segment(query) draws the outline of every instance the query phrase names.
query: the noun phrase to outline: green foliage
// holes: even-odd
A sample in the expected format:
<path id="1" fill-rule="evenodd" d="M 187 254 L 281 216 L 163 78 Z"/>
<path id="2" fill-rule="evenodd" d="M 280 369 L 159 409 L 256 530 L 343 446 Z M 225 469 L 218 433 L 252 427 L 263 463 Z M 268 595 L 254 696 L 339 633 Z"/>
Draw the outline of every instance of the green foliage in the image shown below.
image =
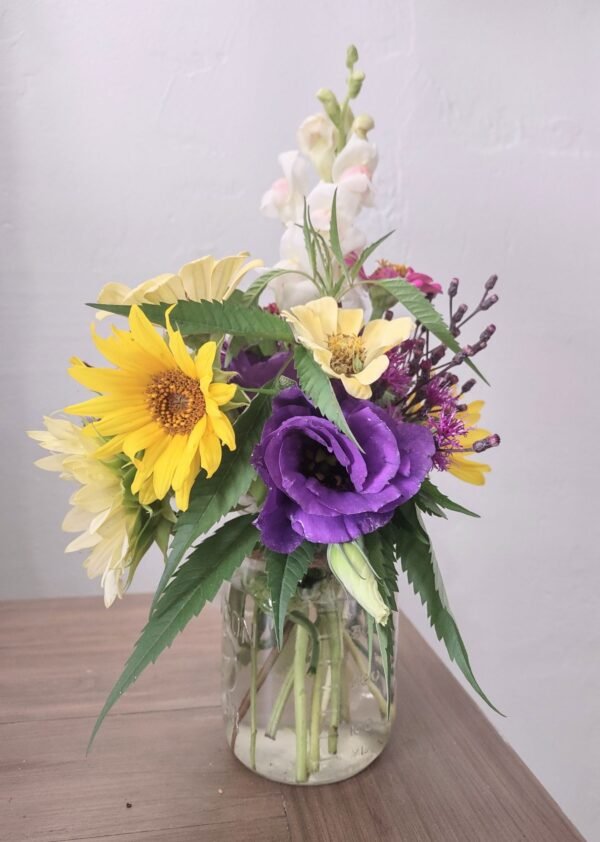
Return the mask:
<path id="1" fill-rule="evenodd" d="M 385 626 L 376 623 L 376 628 L 380 647 L 382 663 L 386 685 L 387 713 L 388 719 L 390 715 L 393 686 L 393 663 L 394 641 L 394 634 L 393 613 L 389 618 Z"/>
<path id="2" fill-rule="evenodd" d="M 372 307 L 372 319 L 378 319 L 382 317 L 385 312 L 393 307 L 396 303 L 396 298 L 384 289 L 378 284 L 369 283 L 368 290 L 370 296 Z"/>
<path id="3" fill-rule="evenodd" d="M 303 543 L 292 553 L 287 555 L 266 550 L 266 570 L 273 608 L 275 631 L 277 645 L 281 647 L 283 632 L 289 601 L 294 594 L 299 583 L 306 573 L 314 557 L 314 549 L 311 544 Z"/>
<path id="4" fill-rule="evenodd" d="M 154 663 L 163 650 L 168 647 L 193 617 L 199 614 L 206 602 L 214 599 L 222 583 L 231 576 L 245 557 L 252 551 L 259 537 L 257 529 L 252 525 L 253 515 L 243 515 L 225 524 L 193 552 L 187 562 L 180 568 L 172 582 L 167 588 L 139 638 L 123 672 L 111 692 L 96 722 L 89 742 L 88 751 L 105 717 L 114 704 L 150 663 Z"/>
<path id="5" fill-rule="evenodd" d="M 350 270 L 351 277 L 354 279 L 357 277 L 360 270 L 366 261 L 377 248 L 387 239 L 392 235 L 393 231 L 391 231 L 364 249 L 361 253 L 358 258 L 352 266 Z"/>
<path id="6" fill-rule="evenodd" d="M 338 429 L 358 445 L 345 419 L 332 386 L 331 382 L 325 373 L 314 359 L 311 352 L 301 345 L 297 345 L 294 352 L 294 362 L 300 385 L 302 390 L 322 414 L 338 427 Z"/>
<path id="7" fill-rule="evenodd" d="M 248 306 L 252 306 L 257 305 L 260 297 L 270 281 L 279 276 L 286 273 L 289 270 L 270 270 L 262 273 L 254 280 L 243 294 L 244 303 Z"/>
<path id="8" fill-rule="evenodd" d="M 430 480 L 426 479 L 423 483 L 418 494 L 415 496 L 415 502 L 418 508 L 430 515 L 446 518 L 444 509 L 464 514 L 472 517 L 479 518 L 479 515 L 454 502 L 440 491 Z"/>
<path id="9" fill-rule="evenodd" d="M 257 306 L 241 302 L 239 296 L 233 300 L 221 301 L 179 301 L 171 312 L 171 323 L 180 330 L 183 336 L 191 336 L 211 334 L 229 334 L 233 336 L 243 336 L 251 340 L 269 339 L 288 342 L 294 341 L 290 326 L 281 318 L 264 311 Z M 164 304 L 142 304 L 141 309 L 151 322 L 161 326 L 165 326 L 165 315 L 168 305 Z M 93 304 L 95 308 L 122 315 L 128 316 L 130 307 L 122 305 L 105 305 Z"/>
<path id="10" fill-rule="evenodd" d="M 255 471 L 250 462 L 250 458 L 255 445 L 259 439 L 264 425 L 271 412 L 271 397 L 261 394 L 256 396 L 246 410 L 239 416 L 234 425 L 236 437 L 236 451 L 224 450 L 221 464 L 218 471 L 209 479 L 199 476 L 193 488 L 188 510 L 179 514 L 175 529 L 175 533 L 163 573 L 155 594 L 153 606 L 155 606 L 160 596 L 184 555 L 195 540 L 210 529 L 235 506 L 241 496 L 247 492 L 256 475 Z"/>
<path id="11" fill-rule="evenodd" d="M 466 648 L 456 623 L 450 611 L 441 576 L 429 537 L 424 527 L 414 501 L 411 500 L 398 509 L 394 518 L 394 526 L 396 530 L 396 548 L 402 567 L 415 592 L 421 599 L 426 608 L 430 622 L 436 633 L 437 637 L 445 643 L 450 658 L 455 661 L 467 680 L 484 701 L 496 712 L 500 713 L 487 697 L 475 678 L 469 660 Z"/>
<path id="12" fill-rule="evenodd" d="M 403 278 L 396 278 L 378 281 L 379 286 L 390 293 L 426 328 L 438 339 L 449 348 L 456 353 L 462 349 L 441 316 L 419 289 L 410 284 Z M 466 358 L 465 362 L 484 382 L 489 383 L 470 359 Z"/>

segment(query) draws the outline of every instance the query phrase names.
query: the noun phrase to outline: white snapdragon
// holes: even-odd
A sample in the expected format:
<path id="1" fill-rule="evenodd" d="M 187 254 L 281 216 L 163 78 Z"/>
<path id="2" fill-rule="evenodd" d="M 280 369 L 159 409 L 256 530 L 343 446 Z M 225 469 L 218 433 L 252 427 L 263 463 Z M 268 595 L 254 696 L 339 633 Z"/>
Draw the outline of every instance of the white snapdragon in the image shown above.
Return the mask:
<path id="1" fill-rule="evenodd" d="M 331 181 L 332 166 L 334 161 L 336 148 L 338 140 L 338 131 L 327 115 L 320 113 L 305 118 L 298 131 L 298 144 L 301 151 L 311 162 L 317 171 L 321 179 L 325 181 Z"/>
<path id="2" fill-rule="evenodd" d="M 267 217 L 279 219 L 285 224 L 301 222 L 303 214 L 304 198 L 308 190 L 309 180 L 309 170 L 308 163 L 296 149 L 279 154 L 278 160 L 283 172 L 283 176 L 275 181 L 262 197 L 261 210 Z"/>

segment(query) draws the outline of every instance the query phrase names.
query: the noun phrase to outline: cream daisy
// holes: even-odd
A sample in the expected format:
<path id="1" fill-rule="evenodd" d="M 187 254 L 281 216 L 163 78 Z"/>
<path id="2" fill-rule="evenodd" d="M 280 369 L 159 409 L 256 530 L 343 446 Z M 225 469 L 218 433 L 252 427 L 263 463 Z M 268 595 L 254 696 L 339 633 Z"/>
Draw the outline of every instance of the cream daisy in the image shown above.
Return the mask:
<path id="1" fill-rule="evenodd" d="M 154 539 L 159 524 L 163 519 L 161 513 L 145 510 L 127 490 L 123 475 L 124 461 L 102 462 L 97 455 L 104 441 L 70 420 L 44 417 L 45 430 L 29 432 L 29 436 L 52 454 L 36 461 L 36 465 L 45 470 L 60 472 L 61 478 L 77 482 L 80 486 L 72 495 L 69 502 L 73 507 L 67 514 L 62 525 L 63 531 L 82 533 L 67 545 L 65 552 L 90 551 L 84 564 L 90 578 L 101 577 L 105 604 L 108 608 L 116 599 L 122 597 L 142 556 Z M 151 529 L 148 524 L 153 517 L 155 521 Z"/>
<path id="2" fill-rule="evenodd" d="M 371 385 L 382 376 L 390 363 L 385 353 L 408 338 L 413 328 L 413 321 L 407 317 L 399 318 L 389 321 L 381 319 L 371 321 L 363 328 L 365 312 L 361 309 L 344 309 L 339 307 L 337 301 L 331 297 L 325 297 L 292 308 L 282 314 L 291 325 L 297 341 L 310 350 L 315 360 L 329 376 L 341 380 L 347 392 L 356 398 L 367 399 L 372 395 Z"/>
<path id="3" fill-rule="evenodd" d="M 120 283 L 108 283 L 100 290 L 97 303 L 127 305 L 150 303 L 175 303 L 179 300 L 224 300 L 228 298 L 249 271 L 263 265 L 261 260 L 246 261 L 248 253 L 243 252 L 217 260 L 209 255 L 184 265 L 177 274 L 163 274 L 142 283 L 133 288 Z M 104 318 L 107 313 L 99 313 L 97 318 Z"/>

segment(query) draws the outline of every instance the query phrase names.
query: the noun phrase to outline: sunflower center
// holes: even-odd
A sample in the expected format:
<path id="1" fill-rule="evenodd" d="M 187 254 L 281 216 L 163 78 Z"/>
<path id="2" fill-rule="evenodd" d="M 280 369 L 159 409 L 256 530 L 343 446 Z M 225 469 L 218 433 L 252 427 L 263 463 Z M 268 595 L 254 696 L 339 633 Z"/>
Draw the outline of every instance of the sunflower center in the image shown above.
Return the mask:
<path id="1" fill-rule="evenodd" d="M 154 375 L 146 390 L 147 405 L 152 416 L 169 434 L 189 434 L 200 419 L 205 415 L 206 407 L 200 386 L 198 382 L 179 371 L 168 371 Z"/>
<path id="2" fill-rule="evenodd" d="M 328 336 L 328 349 L 332 352 L 331 365 L 331 369 L 337 374 L 350 376 L 362 370 L 363 368 L 366 355 L 366 349 L 362 337 L 340 333 Z"/>

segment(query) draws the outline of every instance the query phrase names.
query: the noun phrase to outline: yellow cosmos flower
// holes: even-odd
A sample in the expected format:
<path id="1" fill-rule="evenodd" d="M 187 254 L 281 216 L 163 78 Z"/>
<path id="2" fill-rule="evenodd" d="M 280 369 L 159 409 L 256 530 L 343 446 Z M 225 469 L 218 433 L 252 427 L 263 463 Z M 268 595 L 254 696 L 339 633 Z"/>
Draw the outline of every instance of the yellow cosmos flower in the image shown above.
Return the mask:
<path id="1" fill-rule="evenodd" d="M 282 314 L 291 325 L 297 341 L 312 351 L 315 360 L 330 377 L 340 379 L 348 393 L 357 398 L 368 399 L 372 392 L 370 385 L 382 376 L 390 363 L 385 353 L 408 338 L 413 327 L 412 319 L 405 317 L 389 321 L 381 319 L 371 321 L 363 329 L 364 313 L 362 309 L 341 309 L 334 297 L 325 297 L 292 308 Z"/>
<path id="2" fill-rule="evenodd" d="M 129 317 L 129 332 L 113 328 L 113 334 L 105 339 L 98 336 L 92 326 L 92 335 L 97 348 L 117 369 L 97 368 L 76 364 L 68 370 L 75 380 L 101 395 L 67 408 L 65 412 L 97 419 L 90 426 L 94 433 L 108 439 L 96 454 L 104 460 L 122 452 L 134 462 L 137 470 L 131 489 L 143 505 L 163 499 L 171 488 L 175 491 L 177 507 L 187 510 L 191 488 L 202 468 L 210 478 L 221 464 L 223 443 L 231 450 L 235 449 L 235 436 L 230 420 L 220 408 L 231 400 L 236 390 L 236 385 L 213 382 L 213 368 L 217 347 L 215 341 L 206 342 L 193 357 L 186 347 L 179 331 L 174 331 L 167 317 L 168 344 L 161 336 L 138 307 L 132 306 Z"/>
<path id="3" fill-rule="evenodd" d="M 121 599 L 129 584 L 136 566 L 155 534 L 155 530 L 144 529 L 145 535 L 150 538 L 149 544 L 143 543 L 142 528 L 150 517 L 125 490 L 119 465 L 103 463 L 96 456 L 104 441 L 70 420 L 45 417 L 46 430 L 29 432 L 29 436 L 53 454 L 36 461 L 36 465 L 45 470 L 60 472 L 61 478 L 78 482 L 80 486 L 69 499 L 73 507 L 67 514 L 62 525 L 64 531 L 82 533 L 66 546 L 66 551 L 91 550 L 84 563 L 90 578 L 101 576 L 105 604 L 108 608 L 117 597 Z"/>
<path id="4" fill-rule="evenodd" d="M 244 252 L 217 260 L 210 255 L 186 264 L 175 274 L 163 274 L 144 282 L 133 288 L 120 283 L 108 283 L 100 290 L 97 303 L 129 305 L 147 303 L 165 303 L 172 304 L 184 299 L 195 301 L 206 300 L 226 300 L 237 287 L 247 272 L 262 265 L 262 260 L 246 261 L 249 253 Z M 105 318 L 108 313 L 99 313 L 98 318 Z"/>
<path id="5" fill-rule="evenodd" d="M 448 469 L 451 474 L 464 481 L 476 485 L 485 485 L 485 473 L 491 472 L 491 467 L 486 464 L 473 460 L 474 453 L 455 452 L 451 454 Z M 490 435 L 489 431 L 475 426 L 480 418 L 484 402 L 479 400 L 470 403 L 463 412 L 457 413 L 457 417 L 462 421 L 467 429 L 466 434 L 460 438 L 461 447 L 471 448 L 474 443 Z"/>

